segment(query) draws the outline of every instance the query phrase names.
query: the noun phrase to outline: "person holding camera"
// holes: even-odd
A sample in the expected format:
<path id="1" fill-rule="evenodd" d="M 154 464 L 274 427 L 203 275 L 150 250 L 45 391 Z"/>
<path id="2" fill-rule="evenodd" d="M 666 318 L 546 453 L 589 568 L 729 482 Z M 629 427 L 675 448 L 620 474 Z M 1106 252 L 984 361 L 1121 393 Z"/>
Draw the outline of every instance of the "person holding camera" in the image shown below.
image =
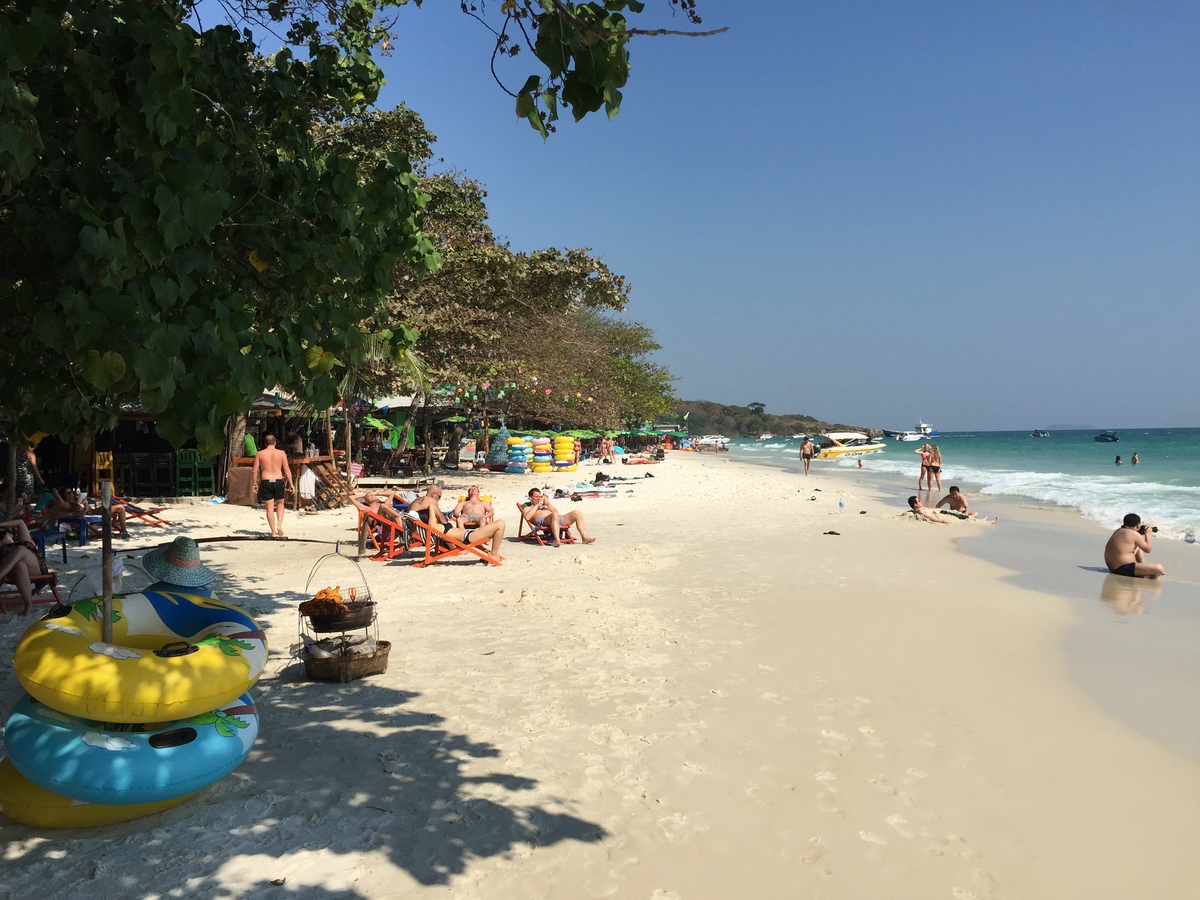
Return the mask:
<path id="1" fill-rule="evenodd" d="M 1158 577 L 1164 575 L 1165 571 L 1162 565 L 1144 562 L 1145 554 L 1151 552 L 1151 534 L 1157 531 L 1157 527 L 1143 525 L 1138 514 L 1130 513 L 1124 517 L 1123 524 L 1109 539 L 1104 550 L 1104 561 L 1111 573 L 1129 577 Z"/>

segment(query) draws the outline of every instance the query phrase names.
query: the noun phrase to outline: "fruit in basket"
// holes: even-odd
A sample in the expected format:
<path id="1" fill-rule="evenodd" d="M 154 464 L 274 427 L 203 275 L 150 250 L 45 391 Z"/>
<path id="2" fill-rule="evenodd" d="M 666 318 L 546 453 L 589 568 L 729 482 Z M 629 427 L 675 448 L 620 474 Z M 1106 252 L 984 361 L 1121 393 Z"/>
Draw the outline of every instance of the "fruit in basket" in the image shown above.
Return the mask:
<path id="1" fill-rule="evenodd" d="M 311 599 L 303 602 L 298 606 L 300 614 L 308 616 L 328 616 L 347 612 L 348 608 L 341 600 L 340 586 L 323 588 Z"/>

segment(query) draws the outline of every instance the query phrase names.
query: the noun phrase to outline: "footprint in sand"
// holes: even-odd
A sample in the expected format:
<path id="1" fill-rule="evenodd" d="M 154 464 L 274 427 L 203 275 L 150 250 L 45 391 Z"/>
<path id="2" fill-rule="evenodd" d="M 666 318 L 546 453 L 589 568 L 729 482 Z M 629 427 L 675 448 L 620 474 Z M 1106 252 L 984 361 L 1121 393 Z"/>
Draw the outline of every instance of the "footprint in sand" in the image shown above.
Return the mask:
<path id="1" fill-rule="evenodd" d="M 894 814 L 887 817 L 885 821 L 891 827 L 901 836 L 905 838 L 912 838 L 915 834 L 907 828 L 907 820 L 898 814 Z"/>
<path id="2" fill-rule="evenodd" d="M 688 820 L 686 816 L 677 813 L 671 816 L 665 817 L 658 821 L 659 828 L 668 841 L 675 843 L 683 843 L 688 837 L 686 832 Z"/>
<path id="3" fill-rule="evenodd" d="M 934 740 L 934 736 L 928 733 L 924 733 L 919 741 L 922 746 L 932 749 L 938 748 L 939 744 Z"/>
<path id="4" fill-rule="evenodd" d="M 888 842 L 886 838 L 880 835 L 867 831 L 860 831 L 859 836 L 863 841 L 877 845 L 887 845 Z"/>
<path id="5" fill-rule="evenodd" d="M 928 776 L 924 771 L 914 768 L 910 768 L 905 771 L 909 777 L 903 780 L 905 784 L 914 784 L 924 779 Z"/>
<path id="6" fill-rule="evenodd" d="M 886 775 L 880 774 L 868 778 L 868 783 L 884 794 L 891 796 L 896 794 L 896 788 L 891 785 L 890 780 Z"/>
<path id="7" fill-rule="evenodd" d="M 630 857 L 625 859 L 616 866 L 610 870 L 609 874 L 613 878 L 619 880 L 624 880 L 628 878 L 630 873 L 627 870 L 639 864 L 640 860 L 636 857 Z"/>
<path id="8" fill-rule="evenodd" d="M 836 794 L 840 792 L 838 788 L 833 783 L 837 781 L 837 777 L 834 773 L 827 771 L 822 771 L 814 774 L 814 779 L 821 783 L 829 794 Z"/>

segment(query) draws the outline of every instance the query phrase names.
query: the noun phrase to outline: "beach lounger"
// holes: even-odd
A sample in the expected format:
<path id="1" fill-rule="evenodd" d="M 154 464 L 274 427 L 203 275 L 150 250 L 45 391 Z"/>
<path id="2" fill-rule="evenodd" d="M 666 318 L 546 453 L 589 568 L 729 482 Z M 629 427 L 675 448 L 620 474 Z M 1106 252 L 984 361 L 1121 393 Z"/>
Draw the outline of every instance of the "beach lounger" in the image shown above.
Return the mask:
<path id="1" fill-rule="evenodd" d="M 411 532 L 405 528 L 403 522 L 389 519 L 376 513 L 355 499 L 350 499 L 359 513 L 358 530 L 361 545 L 368 541 L 373 545 L 375 553 L 368 558 L 374 561 L 387 561 L 397 558 L 409 550 L 414 541 Z"/>
<path id="2" fill-rule="evenodd" d="M 550 532 L 549 526 L 545 525 L 533 528 L 523 515 L 525 508 L 518 501 L 517 506 L 519 514 L 518 523 L 518 540 L 528 543 L 536 543 L 542 546 L 552 546 L 554 542 L 553 536 Z M 562 526 L 560 537 L 560 543 L 575 543 L 576 541 L 569 526 Z M 524 529 L 530 529 L 527 533 Z"/>
<path id="3" fill-rule="evenodd" d="M 441 532 L 436 533 L 420 519 L 405 517 L 405 525 L 415 538 L 415 546 L 424 546 L 424 559 L 415 563 L 413 567 L 421 567 L 466 553 L 497 566 L 502 565 L 501 561 L 485 549 L 486 544 L 465 544 Z"/>
<path id="4" fill-rule="evenodd" d="M 151 509 L 140 507 L 120 497 L 113 495 L 112 500 L 125 508 L 127 516 L 127 522 L 136 519 L 154 527 L 170 526 L 170 523 L 158 516 L 161 512 L 165 511 L 166 507 L 159 507 Z"/>

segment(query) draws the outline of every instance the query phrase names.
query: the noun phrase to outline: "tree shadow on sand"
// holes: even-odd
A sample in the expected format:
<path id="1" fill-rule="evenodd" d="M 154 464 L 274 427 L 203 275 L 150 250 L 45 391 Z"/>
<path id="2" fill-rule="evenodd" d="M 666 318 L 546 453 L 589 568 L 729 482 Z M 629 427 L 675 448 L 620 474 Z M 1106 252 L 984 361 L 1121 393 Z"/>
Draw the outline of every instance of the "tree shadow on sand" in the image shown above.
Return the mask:
<path id="1" fill-rule="evenodd" d="M 608 835 L 601 826 L 571 814 L 571 798 L 532 796 L 539 782 L 500 765 L 501 748 L 450 729 L 444 716 L 415 706 L 420 694 L 390 687 L 371 676 L 344 684 L 302 681 L 302 667 L 275 656 L 253 692 L 261 715 L 261 733 L 250 758 L 233 774 L 177 808 L 129 823 L 79 831 L 45 831 L 14 825 L 0 817 L 0 846 L 6 854 L 4 896 L 76 897 L 91 889 L 118 890 L 122 896 L 255 897 L 349 898 L 396 895 L 408 888 L 382 860 L 407 873 L 417 885 L 445 885 L 468 870 L 473 860 L 521 855 L 566 841 L 596 843 Z M 283 603 L 294 608 L 297 598 L 226 587 L 221 596 L 260 609 Z"/>

